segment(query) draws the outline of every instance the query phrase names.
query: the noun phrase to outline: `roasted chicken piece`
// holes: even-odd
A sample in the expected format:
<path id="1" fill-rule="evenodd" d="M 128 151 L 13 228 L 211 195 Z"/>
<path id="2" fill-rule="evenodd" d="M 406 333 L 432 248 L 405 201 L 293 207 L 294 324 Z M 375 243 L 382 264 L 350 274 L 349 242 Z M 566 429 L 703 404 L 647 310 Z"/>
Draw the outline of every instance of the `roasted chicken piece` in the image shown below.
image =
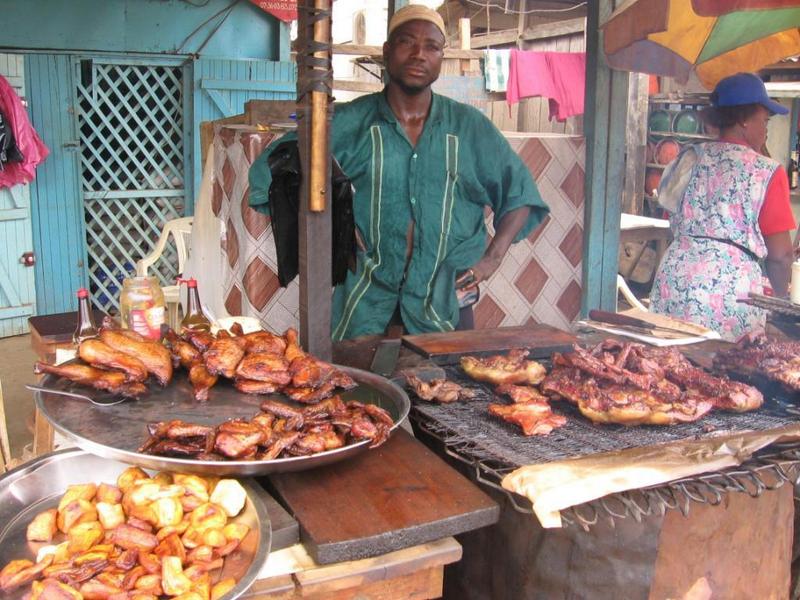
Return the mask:
<path id="1" fill-rule="evenodd" d="M 255 456 L 258 446 L 266 441 L 263 429 L 256 425 L 243 420 L 238 419 L 223 423 L 218 428 L 215 444 L 215 450 L 227 458 L 238 459 L 247 456 Z"/>
<path id="2" fill-rule="evenodd" d="M 210 373 L 207 368 L 204 362 L 200 360 L 192 364 L 189 370 L 189 379 L 193 386 L 194 394 L 195 399 L 203 402 L 208 400 L 209 390 L 218 382 L 218 376 Z"/>
<path id="3" fill-rule="evenodd" d="M 533 400 L 514 403 L 510 405 L 490 404 L 488 409 L 490 413 L 508 422 L 518 425 L 526 436 L 539 435 L 547 435 L 554 429 L 564 426 L 567 422 L 566 417 L 553 413 L 547 402 Z"/>
<path id="4" fill-rule="evenodd" d="M 280 390 L 281 386 L 273 383 L 239 378 L 237 377 L 234 381 L 234 386 L 241 392 L 247 394 L 271 394 Z"/>
<path id="5" fill-rule="evenodd" d="M 284 353 L 285 358 L 291 363 L 294 359 L 305 355 L 306 354 L 299 345 L 297 332 L 293 327 L 286 330 L 283 336 L 286 342 L 286 347 Z"/>
<path id="6" fill-rule="evenodd" d="M 495 391 L 497 394 L 506 395 L 510 397 L 514 403 L 533 402 L 547 402 L 549 399 L 538 391 L 535 387 L 521 386 L 510 384 L 504 384 L 496 387 Z"/>
<path id="7" fill-rule="evenodd" d="M 285 395 L 295 401 L 307 404 L 314 404 L 333 395 L 336 385 L 331 382 L 325 382 L 319 388 L 303 387 L 286 386 L 282 391 Z"/>
<path id="8" fill-rule="evenodd" d="M 258 352 L 245 355 L 239 363 L 235 372 L 237 378 L 266 382 L 281 386 L 287 385 L 291 381 L 292 377 L 289 371 L 289 364 L 282 354 L 278 354 L 267 352 Z"/>
<path id="9" fill-rule="evenodd" d="M 289 369 L 291 376 L 291 386 L 299 388 L 304 387 L 313 388 L 317 388 L 327 381 L 333 373 L 334 367 L 329 364 L 319 360 L 307 353 L 292 360 Z"/>
<path id="10" fill-rule="evenodd" d="M 37 361 L 34 366 L 34 374 L 49 373 L 68 379 L 77 383 L 123 396 L 132 398 L 136 398 L 148 392 L 145 385 L 137 382 L 131 383 L 127 382 L 125 373 L 118 371 L 109 371 L 82 364 L 74 363 L 59 365 L 51 365 Z"/>
<path id="11" fill-rule="evenodd" d="M 258 353 L 263 352 L 284 355 L 287 345 L 286 339 L 267 331 L 257 331 L 241 336 L 245 344 L 245 351 L 248 353 Z"/>
<path id="12" fill-rule="evenodd" d="M 475 380 L 500 385 L 506 383 L 514 384 L 535 385 L 542 381 L 546 373 L 545 368 L 538 362 L 526 359 L 529 353 L 527 350 L 513 349 L 506 355 L 497 355 L 481 358 L 470 356 L 461 357 L 461 365 L 466 374 Z"/>
<path id="13" fill-rule="evenodd" d="M 179 337 L 173 330 L 169 329 L 165 337 L 171 351 L 174 366 L 177 367 L 179 365 L 187 369 L 202 359 L 202 354 L 195 346 Z"/>
<path id="14" fill-rule="evenodd" d="M 235 376 L 237 367 L 244 356 L 244 351 L 235 338 L 227 337 L 219 337 L 211 344 L 204 354 L 204 361 L 209 372 L 215 375 L 222 375 L 231 379 Z"/>
<path id="15" fill-rule="evenodd" d="M 173 372 L 172 358 L 169 350 L 159 342 L 149 341 L 138 341 L 131 338 L 120 330 L 101 329 L 100 338 L 103 342 L 115 350 L 136 358 L 143 363 L 147 370 L 158 380 L 161 385 L 165 386 L 170 382 Z"/>
<path id="16" fill-rule="evenodd" d="M 123 371 L 126 375 L 126 380 L 132 382 L 144 382 L 148 375 L 147 369 L 143 363 L 135 357 L 113 349 L 99 339 L 87 339 L 79 344 L 78 351 L 80 358 L 91 365 L 111 369 L 117 369 Z"/>
<path id="17" fill-rule="evenodd" d="M 189 330 L 182 334 L 194 347 L 202 353 L 206 351 L 216 339 L 210 332 L 206 331 Z"/>
<path id="18" fill-rule="evenodd" d="M 11 560 L 0 572 L 0 591 L 7 592 L 29 583 L 38 578 L 41 573 L 53 562 L 53 555 L 47 555 L 42 561 L 34 564 L 31 560 Z"/>
<path id="19" fill-rule="evenodd" d="M 428 382 L 423 381 L 413 374 L 406 372 L 405 377 L 408 384 L 419 398 L 423 400 L 447 403 L 473 398 L 477 395 L 475 391 L 465 388 L 458 384 L 444 379 L 434 379 Z"/>

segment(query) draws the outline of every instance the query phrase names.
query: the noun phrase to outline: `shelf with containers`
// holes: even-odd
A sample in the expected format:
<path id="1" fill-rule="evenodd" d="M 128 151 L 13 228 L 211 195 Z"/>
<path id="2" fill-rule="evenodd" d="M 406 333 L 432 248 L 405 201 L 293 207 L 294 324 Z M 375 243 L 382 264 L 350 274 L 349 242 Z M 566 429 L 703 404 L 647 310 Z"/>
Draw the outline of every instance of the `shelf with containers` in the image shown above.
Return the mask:
<path id="1" fill-rule="evenodd" d="M 654 202 L 654 193 L 660 182 L 662 171 L 678 154 L 684 145 L 714 139 L 715 135 L 704 125 L 700 113 L 708 104 L 708 95 L 693 95 L 678 97 L 664 97 L 654 96 L 650 97 L 647 126 L 647 138 L 644 193 L 646 207 Z"/>

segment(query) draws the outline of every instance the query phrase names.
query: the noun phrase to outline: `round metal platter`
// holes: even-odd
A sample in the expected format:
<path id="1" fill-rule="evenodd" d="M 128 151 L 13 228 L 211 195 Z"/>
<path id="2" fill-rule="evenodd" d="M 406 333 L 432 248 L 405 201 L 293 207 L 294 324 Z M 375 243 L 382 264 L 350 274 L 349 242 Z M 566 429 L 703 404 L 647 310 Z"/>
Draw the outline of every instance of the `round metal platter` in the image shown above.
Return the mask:
<path id="1" fill-rule="evenodd" d="M 111 406 L 97 406 L 87 401 L 45 392 L 34 392 L 37 407 L 57 430 L 74 441 L 80 448 L 99 456 L 153 469 L 212 475 L 248 476 L 309 469 L 342 460 L 368 449 L 369 442 L 365 441 L 313 455 L 262 461 L 246 460 L 208 461 L 147 455 L 136 451 L 148 438 L 147 423 L 176 419 L 211 426 L 233 418 L 251 418 L 259 412 L 261 402 L 268 397 L 299 408 L 303 406 L 279 394 L 265 395 L 242 394 L 234 388 L 231 382 L 222 378 L 210 391 L 208 402 L 199 402 L 193 399 L 192 388 L 185 371 L 177 370 L 171 383 L 165 388 L 149 383 L 149 394 L 137 400 L 130 400 Z M 407 417 L 411 404 L 404 390 L 381 376 L 362 370 L 338 366 L 359 384 L 356 388 L 339 393 L 343 400 L 375 404 L 387 410 L 394 420 L 393 433 Z M 47 375 L 42 382 L 43 387 L 56 387 L 90 395 L 100 392 Z"/>
<path id="2" fill-rule="evenodd" d="M 0 478 L 0 569 L 14 559 L 28 559 L 34 562 L 39 548 L 58 542 L 60 537 L 51 542 L 29 542 L 26 538 L 27 526 L 37 514 L 57 506 L 68 485 L 88 483 L 103 483 L 116 484 L 117 476 L 130 465 L 98 457 L 81 450 L 72 448 L 43 455 L 7 473 Z M 265 493 L 256 482 L 243 478 L 240 482 L 247 492 L 246 508 L 231 521 L 248 525 L 250 531 L 237 550 L 226 557 L 223 567 L 216 573 L 214 581 L 228 577 L 236 578 L 237 584 L 220 600 L 233 600 L 241 595 L 253 584 L 267 558 L 271 545 L 271 526 L 265 503 Z M 30 591 L 30 584 L 2 595 L 5 600 L 21 600 Z"/>

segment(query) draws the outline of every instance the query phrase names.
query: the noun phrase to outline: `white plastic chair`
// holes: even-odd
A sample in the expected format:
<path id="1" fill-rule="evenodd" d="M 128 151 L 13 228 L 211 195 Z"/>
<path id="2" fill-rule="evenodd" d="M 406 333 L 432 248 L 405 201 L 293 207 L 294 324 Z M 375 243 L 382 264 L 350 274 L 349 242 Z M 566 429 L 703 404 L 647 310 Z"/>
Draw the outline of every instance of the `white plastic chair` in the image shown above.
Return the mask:
<path id="1" fill-rule="evenodd" d="M 182 273 L 187 259 L 192 229 L 193 217 L 185 217 L 170 220 L 165 223 L 157 243 L 151 252 L 136 263 L 136 276 L 147 276 L 148 269 L 160 258 L 169 240 L 169 235 L 173 236 L 178 257 L 178 273 Z M 171 327 L 177 326 L 178 308 L 180 301 L 180 286 L 176 284 L 162 287 L 168 313 L 167 317 L 168 323 Z"/>
<path id="2" fill-rule="evenodd" d="M 617 292 L 623 296 L 623 297 L 632 307 L 645 312 L 649 311 L 648 307 L 643 304 L 633 293 L 630 289 L 622 275 L 618 274 L 617 277 Z"/>

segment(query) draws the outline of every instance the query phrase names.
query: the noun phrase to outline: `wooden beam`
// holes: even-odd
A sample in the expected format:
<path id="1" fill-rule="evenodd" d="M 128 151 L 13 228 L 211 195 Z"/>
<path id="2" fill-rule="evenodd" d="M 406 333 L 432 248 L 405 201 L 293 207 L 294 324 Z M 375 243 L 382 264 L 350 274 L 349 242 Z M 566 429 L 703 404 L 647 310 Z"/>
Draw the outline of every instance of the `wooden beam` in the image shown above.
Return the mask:
<path id="1" fill-rule="evenodd" d="M 649 75 L 640 73 L 632 73 L 630 77 L 626 137 L 626 157 L 625 182 L 622 205 L 622 212 L 634 214 L 642 214 L 646 164 L 645 160 L 647 140 L 647 124 L 649 101 L 648 93 L 649 85 Z"/>
<path id="2" fill-rule="evenodd" d="M 552 23 L 536 25 L 525 29 L 521 33 L 516 29 L 510 29 L 473 36 L 471 45 L 473 49 L 491 46 L 498 46 L 516 43 L 518 40 L 531 41 L 581 33 L 586 30 L 587 19 L 582 17 Z"/>
<path id="3" fill-rule="evenodd" d="M 352 44 L 333 44 L 333 54 L 346 55 L 367 56 L 375 58 L 380 58 L 383 54 L 381 46 L 358 45 Z M 469 59 L 474 60 L 483 58 L 483 51 L 475 50 L 464 50 L 453 48 L 444 48 L 444 59 Z"/>
<path id="4" fill-rule="evenodd" d="M 305 55 L 309 43 L 313 41 L 323 44 L 331 44 L 331 17 L 314 21 L 308 7 L 300 7 L 298 29 L 299 40 L 297 93 L 298 101 L 298 145 L 302 174 L 300 190 L 299 233 L 299 274 L 300 342 L 307 351 L 325 360 L 331 360 L 331 291 L 332 287 L 331 268 L 331 205 L 329 137 L 330 109 L 328 92 L 310 87 L 319 73 L 326 72 L 325 84 L 331 85 L 330 53 L 325 49 L 314 52 L 312 57 L 326 68 L 314 66 Z M 313 0 L 314 10 L 330 11 L 331 0 Z"/>
<path id="5" fill-rule="evenodd" d="M 345 80 L 333 80 L 333 89 L 343 91 L 366 92 L 375 92 L 380 91 L 384 88 L 383 84 L 376 82 Z"/>
<path id="6" fill-rule="evenodd" d="M 459 45 L 461 50 L 470 50 L 470 41 L 471 37 L 470 18 L 460 18 L 458 23 L 459 29 Z M 470 59 L 460 59 L 460 69 L 461 75 L 464 75 L 470 71 Z"/>
<path id="7" fill-rule="evenodd" d="M 629 73 L 613 70 L 608 67 L 603 50 L 603 33 L 598 25 L 612 14 L 613 0 L 599 0 L 588 4 L 587 36 L 586 99 L 584 126 L 586 141 L 586 155 L 583 264 L 582 262 L 582 315 L 587 315 L 589 310 L 596 308 L 614 311 L 616 307 L 616 283 L 620 229 L 620 210 L 624 179 L 626 126 Z"/>

